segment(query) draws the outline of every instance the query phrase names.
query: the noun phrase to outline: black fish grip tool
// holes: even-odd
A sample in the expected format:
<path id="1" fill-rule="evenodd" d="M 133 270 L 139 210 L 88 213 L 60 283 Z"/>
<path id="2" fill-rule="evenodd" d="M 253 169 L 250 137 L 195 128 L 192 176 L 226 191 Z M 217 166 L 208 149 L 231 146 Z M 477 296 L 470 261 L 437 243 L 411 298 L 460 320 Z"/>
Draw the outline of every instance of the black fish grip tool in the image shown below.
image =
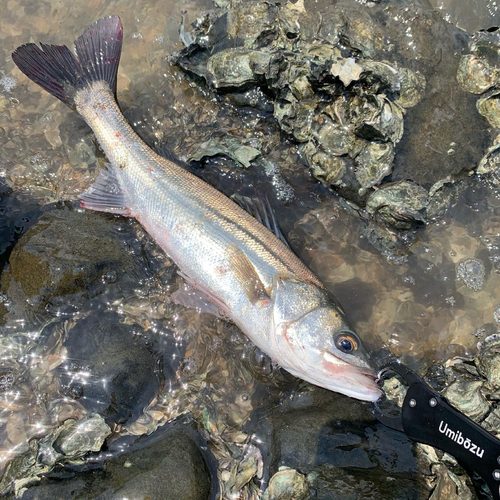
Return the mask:
<path id="1" fill-rule="evenodd" d="M 436 447 L 452 455 L 468 473 L 475 472 L 482 477 L 490 489 L 495 500 L 500 500 L 500 440 L 495 437 L 463 414 L 454 408 L 415 373 L 401 363 L 393 361 L 382 368 L 379 373 L 379 380 L 385 380 L 392 371 L 397 374 L 409 385 L 399 416 L 388 416 L 375 403 L 375 415 L 380 422 L 389 427 L 405 433 L 411 440 Z"/>

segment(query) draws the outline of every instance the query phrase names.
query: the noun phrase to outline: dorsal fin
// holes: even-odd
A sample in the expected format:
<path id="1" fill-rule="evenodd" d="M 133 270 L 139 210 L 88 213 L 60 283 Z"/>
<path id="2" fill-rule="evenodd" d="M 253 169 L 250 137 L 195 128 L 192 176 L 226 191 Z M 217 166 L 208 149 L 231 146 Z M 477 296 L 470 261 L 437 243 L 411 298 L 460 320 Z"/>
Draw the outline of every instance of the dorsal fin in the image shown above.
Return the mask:
<path id="1" fill-rule="evenodd" d="M 286 245 L 290 247 L 277 222 L 275 215 L 268 198 L 265 194 L 258 193 L 257 198 L 252 198 L 236 194 L 231 196 L 231 199 L 237 203 L 241 207 L 272 232 L 279 239 Z"/>

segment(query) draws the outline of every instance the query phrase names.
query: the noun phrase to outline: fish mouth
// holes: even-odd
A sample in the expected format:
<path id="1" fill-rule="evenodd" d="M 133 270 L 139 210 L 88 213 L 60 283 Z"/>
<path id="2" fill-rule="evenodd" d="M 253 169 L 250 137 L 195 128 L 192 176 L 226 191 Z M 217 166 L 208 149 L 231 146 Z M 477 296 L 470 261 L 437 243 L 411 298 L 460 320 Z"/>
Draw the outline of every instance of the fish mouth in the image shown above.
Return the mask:
<path id="1" fill-rule="evenodd" d="M 322 356 L 322 368 L 330 375 L 332 375 L 332 381 L 331 386 L 333 390 L 354 398 L 366 401 L 377 401 L 383 394 L 376 382 L 377 378 L 376 372 L 368 368 L 359 367 L 346 362 L 326 350 Z"/>

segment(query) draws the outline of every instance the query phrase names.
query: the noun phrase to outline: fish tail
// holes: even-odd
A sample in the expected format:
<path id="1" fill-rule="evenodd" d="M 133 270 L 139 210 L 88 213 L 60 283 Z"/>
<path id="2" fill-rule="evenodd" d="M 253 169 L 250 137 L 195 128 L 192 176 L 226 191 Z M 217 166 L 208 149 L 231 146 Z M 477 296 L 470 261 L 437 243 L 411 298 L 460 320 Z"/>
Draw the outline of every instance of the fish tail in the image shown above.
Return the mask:
<path id="1" fill-rule="evenodd" d="M 13 61 L 26 76 L 73 109 L 75 109 L 75 98 L 78 90 L 89 86 L 96 81 L 106 82 L 116 97 L 116 82 L 123 37 L 123 28 L 119 16 L 110 16 L 98 20 L 83 33 L 74 43 L 76 57 L 67 46 L 51 45 L 40 43 L 40 47 L 35 44 L 31 43 L 20 46 L 12 54 Z"/>

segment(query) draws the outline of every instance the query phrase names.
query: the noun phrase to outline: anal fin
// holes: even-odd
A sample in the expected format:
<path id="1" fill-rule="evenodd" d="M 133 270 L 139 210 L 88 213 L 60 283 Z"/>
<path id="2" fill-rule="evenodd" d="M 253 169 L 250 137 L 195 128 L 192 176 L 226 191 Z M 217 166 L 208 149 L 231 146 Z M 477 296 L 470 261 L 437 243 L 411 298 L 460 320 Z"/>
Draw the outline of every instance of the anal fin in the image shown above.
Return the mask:
<path id="1" fill-rule="evenodd" d="M 240 284 L 245 294 L 251 303 L 265 306 L 269 303 L 270 297 L 255 268 L 247 256 L 237 245 L 232 244 L 228 246 L 227 251 L 230 269 Z"/>
<path id="2" fill-rule="evenodd" d="M 114 172 L 115 168 L 110 163 L 106 163 L 107 170 L 101 170 L 95 182 L 83 193 L 79 197 L 83 208 L 99 211 L 112 213 L 127 216 L 131 216 L 132 214 L 127 202 L 125 193 L 121 186 L 120 182 Z"/>

